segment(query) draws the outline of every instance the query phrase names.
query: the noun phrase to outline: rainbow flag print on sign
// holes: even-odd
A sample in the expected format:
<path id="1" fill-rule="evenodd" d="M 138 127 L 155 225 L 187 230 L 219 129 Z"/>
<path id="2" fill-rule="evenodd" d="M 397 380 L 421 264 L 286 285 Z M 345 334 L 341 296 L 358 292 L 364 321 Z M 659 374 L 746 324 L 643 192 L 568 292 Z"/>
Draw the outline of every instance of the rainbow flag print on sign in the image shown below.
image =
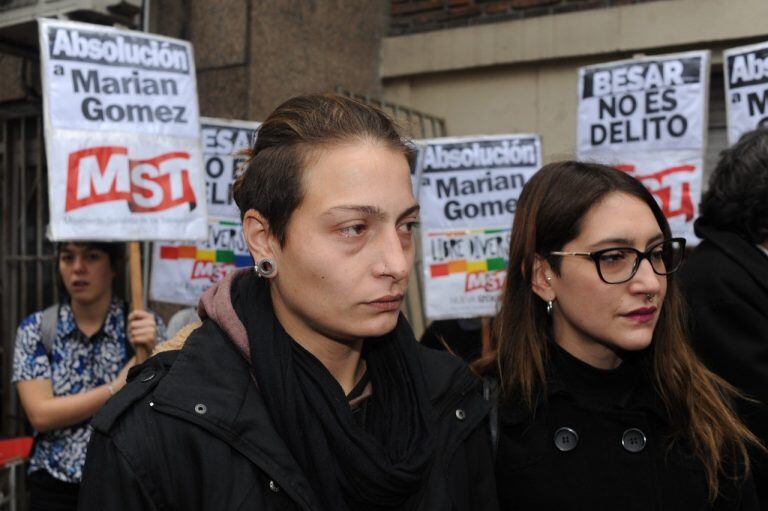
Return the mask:
<path id="1" fill-rule="evenodd" d="M 209 287 L 237 269 L 251 267 L 253 263 L 243 236 L 240 222 L 233 219 L 218 219 L 209 217 L 208 230 L 208 238 L 206 242 L 195 245 L 170 241 L 154 244 L 150 295 L 153 300 L 189 305 L 196 305 L 200 296 Z"/>
<path id="2" fill-rule="evenodd" d="M 452 261 L 448 263 L 430 265 L 430 273 L 433 278 L 445 276 L 457 273 L 471 273 L 504 270 L 507 264 L 507 260 L 503 258 L 492 258 L 484 260 L 464 260 Z"/>
<path id="3" fill-rule="evenodd" d="M 220 263 L 234 263 L 236 268 L 252 266 L 252 260 L 251 255 L 240 255 L 231 250 L 217 250 L 201 249 L 195 246 L 160 246 L 160 258 L 163 260 L 180 260 L 189 259 L 199 261 L 206 261 Z"/>

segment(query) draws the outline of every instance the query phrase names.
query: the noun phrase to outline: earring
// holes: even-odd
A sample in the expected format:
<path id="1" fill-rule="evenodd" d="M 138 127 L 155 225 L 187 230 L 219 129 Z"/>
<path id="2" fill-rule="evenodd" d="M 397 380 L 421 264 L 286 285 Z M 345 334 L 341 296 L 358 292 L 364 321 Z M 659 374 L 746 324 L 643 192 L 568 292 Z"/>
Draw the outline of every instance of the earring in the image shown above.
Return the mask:
<path id="1" fill-rule="evenodd" d="M 547 314 L 551 316 L 552 315 L 553 305 L 553 300 L 548 300 L 547 303 L 546 310 Z"/>
<path id="2" fill-rule="evenodd" d="M 552 279 L 551 276 L 547 275 L 545 278 L 547 282 L 551 282 Z"/>
<path id="3" fill-rule="evenodd" d="M 257 275 L 264 278 L 272 278 L 276 273 L 276 264 L 273 259 L 267 258 L 261 258 L 254 267 L 254 269 Z"/>

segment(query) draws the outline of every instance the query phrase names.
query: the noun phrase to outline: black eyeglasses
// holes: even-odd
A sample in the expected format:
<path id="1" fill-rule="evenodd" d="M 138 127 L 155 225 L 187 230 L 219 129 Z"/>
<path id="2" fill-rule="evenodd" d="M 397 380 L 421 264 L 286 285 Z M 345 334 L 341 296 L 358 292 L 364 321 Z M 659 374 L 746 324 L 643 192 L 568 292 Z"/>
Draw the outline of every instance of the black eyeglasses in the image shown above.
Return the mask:
<path id="1" fill-rule="evenodd" d="M 555 251 L 548 254 L 554 256 L 581 256 L 593 259 L 599 276 L 607 284 L 619 284 L 629 281 L 636 273 L 643 259 L 647 259 L 655 273 L 659 275 L 668 275 L 678 270 L 682 262 L 686 240 L 682 238 L 672 238 L 660 241 L 652 245 L 644 252 L 631 247 L 619 247 L 604 249 L 592 252 L 565 252 Z"/>

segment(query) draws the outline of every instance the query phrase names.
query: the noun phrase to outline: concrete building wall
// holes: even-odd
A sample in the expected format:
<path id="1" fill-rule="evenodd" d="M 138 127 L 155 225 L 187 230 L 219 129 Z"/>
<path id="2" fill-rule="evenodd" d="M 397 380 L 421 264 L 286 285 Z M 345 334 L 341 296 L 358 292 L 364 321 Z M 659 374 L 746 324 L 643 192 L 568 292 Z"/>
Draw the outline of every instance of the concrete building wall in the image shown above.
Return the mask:
<path id="1" fill-rule="evenodd" d="M 391 0 L 390 35 L 402 35 L 412 33 L 488 23 L 494 23 L 500 21 L 533 17 L 585 10 L 598 9 L 611 6 L 635 4 L 660 0 Z"/>
<path id="2" fill-rule="evenodd" d="M 202 2 L 187 0 L 153 1 L 152 32 L 189 39 L 195 47 L 201 114 L 205 116 L 261 120 L 281 102 L 297 94 L 332 90 L 338 86 L 357 93 L 381 95 L 380 66 L 381 42 L 388 29 L 388 3 L 378 0 L 365 0 L 350 2 L 343 0 L 310 1 L 296 0 L 209 0 Z"/>
<path id="3" fill-rule="evenodd" d="M 763 0 L 676 0 L 645 3 L 428 32 L 388 38 L 383 42 L 382 73 L 385 98 L 445 118 L 449 135 L 513 132 L 539 132 L 542 136 L 545 161 L 573 157 L 575 151 L 577 92 L 577 69 L 584 65 L 631 57 L 637 53 L 653 54 L 695 49 L 710 49 L 713 53 L 713 75 L 720 78 L 723 49 L 768 39 L 768 3 Z M 722 123 L 722 114 L 709 117 Z"/>

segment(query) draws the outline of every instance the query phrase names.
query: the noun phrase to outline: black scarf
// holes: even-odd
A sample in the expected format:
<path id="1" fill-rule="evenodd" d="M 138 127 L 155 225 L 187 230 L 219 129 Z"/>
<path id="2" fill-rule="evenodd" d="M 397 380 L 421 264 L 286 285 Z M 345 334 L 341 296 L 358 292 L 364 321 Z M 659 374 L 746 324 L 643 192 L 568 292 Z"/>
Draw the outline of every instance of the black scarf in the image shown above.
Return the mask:
<path id="1" fill-rule="evenodd" d="M 417 350 L 417 343 L 406 320 L 401 316 L 394 331 L 380 338 L 366 340 L 364 349 L 369 377 L 373 388 L 368 414 L 371 419 L 365 430 L 356 424 L 342 388 L 317 358 L 299 345 L 285 332 L 274 314 L 268 285 L 251 272 L 235 280 L 232 289 L 232 303 L 248 334 L 252 368 L 261 393 L 278 431 L 313 488 L 324 508 L 332 511 L 359 510 L 415 509 L 430 472 L 435 450 L 431 406 Z"/>

